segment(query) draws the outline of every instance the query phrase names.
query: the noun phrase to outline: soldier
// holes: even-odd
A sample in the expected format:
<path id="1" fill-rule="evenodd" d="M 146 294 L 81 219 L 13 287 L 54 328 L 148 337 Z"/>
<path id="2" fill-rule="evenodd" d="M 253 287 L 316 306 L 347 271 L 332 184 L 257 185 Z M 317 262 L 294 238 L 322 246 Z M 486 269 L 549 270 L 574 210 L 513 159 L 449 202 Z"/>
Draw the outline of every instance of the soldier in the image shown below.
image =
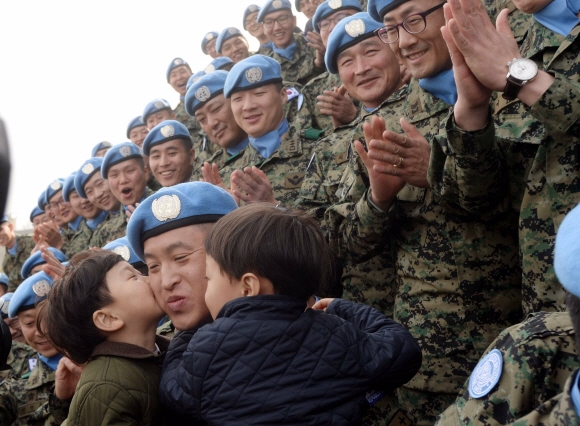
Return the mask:
<path id="1" fill-rule="evenodd" d="M 522 13 L 533 15 L 526 38 L 519 47 L 508 26 L 507 11 L 499 15 L 496 29 L 478 2 L 469 2 L 465 5 L 475 14 L 468 17 L 455 6 L 448 11 L 455 21 L 449 41 L 454 40 L 476 78 L 488 89 L 504 93 L 493 103 L 497 137 L 501 137 L 508 167 L 512 204 L 519 213 L 519 243 L 523 274 L 522 294 L 524 313 L 543 311 L 560 311 L 564 309 L 564 290 L 556 279 L 552 265 L 554 237 L 565 214 L 580 202 L 580 190 L 577 185 L 580 164 L 576 159 L 580 149 L 579 107 L 574 101 L 580 94 L 579 54 L 580 50 L 578 10 L 561 0 L 548 3 L 538 0 L 527 2 L 517 0 L 513 2 Z M 484 43 L 467 35 L 465 27 L 481 29 L 486 38 Z M 478 68 L 485 64 L 485 72 Z"/>
<path id="2" fill-rule="evenodd" d="M 493 140 L 493 127 L 488 120 L 490 92 L 479 84 L 460 62 L 453 64 L 440 31 L 445 22 L 441 3 L 411 0 L 402 2 L 369 1 L 369 13 L 375 20 L 389 24 L 377 32 L 380 39 L 390 46 L 413 74 L 406 98 L 401 99 L 400 112 L 382 120 L 376 118 L 363 129 L 369 153 L 359 141 L 353 145 L 359 155 L 352 157 L 339 189 L 343 201 L 330 207 L 325 213 L 331 245 L 339 257 L 359 262 L 367 259 L 381 247 L 389 256 L 394 252 L 397 292 L 394 318 L 407 326 L 419 341 L 424 353 L 423 365 L 418 374 L 398 391 L 400 400 L 418 424 L 433 424 L 436 416 L 451 404 L 483 352 L 502 329 L 522 320 L 519 302 L 520 283 L 514 215 L 505 209 L 507 195 L 502 186 L 505 178 L 501 155 Z M 462 96 L 458 98 L 458 89 L 451 66 L 456 66 L 461 78 Z M 441 199 L 446 189 L 455 197 Z M 454 103 L 454 114 L 449 118 L 448 107 Z M 387 241 L 393 244 L 393 251 L 387 248 Z M 479 147 L 475 156 L 471 147 Z M 350 30 L 360 31 L 358 25 Z M 402 115 L 409 118 L 395 120 Z"/>
<path id="3" fill-rule="evenodd" d="M 290 127 L 284 115 L 284 105 L 288 96 L 282 84 L 281 66 L 273 59 L 262 55 L 255 55 L 235 65 L 227 76 L 224 88 L 224 96 L 231 99 L 231 107 L 236 122 L 249 135 L 249 144 L 240 156 L 236 158 L 232 166 L 238 168 L 227 180 L 231 182 L 235 195 L 245 202 L 261 200 L 275 204 L 289 204 L 297 198 L 312 147 L 312 142 L 301 137 L 295 127 Z"/>
<path id="4" fill-rule="evenodd" d="M 109 242 L 121 237 L 125 235 L 126 225 L 124 218 L 120 213 L 120 209 L 121 203 L 116 199 L 111 191 L 107 180 L 102 177 L 101 170 L 103 159 L 97 158 L 91 158 L 83 163 L 77 172 L 75 179 L 75 188 L 80 197 L 88 199 L 91 203 L 102 210 L 107 212 L 107 216 L 93 231 L 91 239 L 89 243 L 89 247 L 102 247 Z"/>
<path id="5" fill-rule="evenodd" d="M 109 187 L 114 197 L 121 202 L 120 215 L 125 222 L 128 218 L 127 211 L 132 211 L 137 205 L 154 192 L 146 186 L 149 176 L 149 170 L 145 167 L 145 163 L 141 152 L 135 145 L 130 142 L 126 142 L 117 145 L 112 148 L 103 159 L 100 170 L 102 177 L 108 181 Z"/>
<path id="6" fill-rule="evenodd" d="M 303 90 L 307 107 L 313 114 L 313 127 L 326 131 L 353 121 L 358 114 L 358 109 L 346 93 L 346 89 L 341 88 L 342 83 L 338 74 L 332 74 L 327 71 L 310 80 L 305 86 Z M 326 1 L 317 8 L 313 18 L 313 30 L 319 34 L 325 51 L 329 36 L 336 24 L 346 17 L 362 11 L 359 0 L 344 0 L 340 2 Z M 321 59 L 324 60 L 324 52 Z"/>
<path id="7" fill-rule="evenodd" d="M 201 43 L 201 49 L 204 54 L 209 55 L 213 60 L 221 55 L 216 51 L 216 47 L 215 47 L 218 35 L 220 35 L 216 32 L 212 31 L 206 34 L 203 39 Z"/>
<path id="8" fill-rule="evenodd" d="M 9 278 L 8 292 L 13 292 L 19 286 L 22 281 L 20 274 L 22 266 L 31 253 L 35 246 L 35 243 L 31 236 L 17 236 L 14 231 L 14 227 L 5 215 L 0 218 L 0 246 L 6 247 L 6 252 L 2 265 L 2 269 Z"/>
<path id="9" fill-rule="evenodd" d="M 258 5 L 252 4 L 245 9 L 243 17 L 243 28 L 250 33 L 253 37 L 257 39 L 260 44 L 259 50 L 255 53 L 268 56 L 272 55 L 273 44 L 265 34 L 263 24 L 258 22 L 258 15 L 260 8 Z"/>
<path id="10" fill-rule="evenodd" d="M 36 355 L 36 351 L 34 350 L 24 342 L 23 342 L 12 339 L 10 354 L 8 356 L 7 363 L 10 368 L 11 369 L 0 372 L 0 379 L 3 380 L 9 377 L 20 378 L 30 372 L 30 366 L 28 361 Z M 6 293 L 0 299 L 0 317 L 7 327 L 9 332 L 13 334 L 8 325 L 9 320 L 8 315 L 9 305 L 14 293 Z M 13 321 L 18 321 L 18 319 L 14 319 Z"/>
<path id="11" fill-rule="evenodd" d="M 231 107 L 231 100 L 226 98 L 223 93 L 225 83 L 228 73 L 224 71 L 217 71 L 203 76 L 191 86 L 185 100 L 187 113 L 195 116 L 212 142 L 221 147 L 207 162 L 223 176 L 228 176 L 236 169 L 232 165 L 234 161 L 247 146 L 249 142 L 248 136 L 234 119 Z"/>
<path id="12" fill-rule="evenodd" d="M 45 299 L 54 280 L 43 272 L 39 272 L 24 281 L 14 294 L 9 306 L 9 316 L 13 318 L 18 316 L 22 325 L 22 331 L 29 346 L 39 352 L 29 361 L 32 371 L 26 379 L 14 382 L 11 390 L 18 401 L 18 410 L 12 414 L 19 419 L 16 424 L 43 425 L 57 425 L 61 423 L 63 418 L 56 417 L 56 413 L 62 415 L 62 410 L 63 403 L 50 395 L 50 390 L 54 386 L 55 372 L 59 362 L 62 357 L 40 332 L 37 326 L 38 303 Z"/>
<path id="13" fill-rule="evenodd" d="M 322 73 L 325 69 L 316 67 L 314 62 L 315 56 L 315 51 L 307 46 L 307 42 L 300 33 L 295 36 L 293 30 L 296 25 L 296 19 L 293 15 L 289 0 L 268 0 L 258 13 L 258 22 L 263 24 L 266 36 L 273 42 L 273 58 L 281 64 L 283 80 L 305 84 L 311 79 L 317 75 Z"/>
<path id="14" fill-rule="evenodd" d="M 189 182 L 192 176 L 195 157 L 195 152 L 193 148 L 191 138 L 188 129 L 182 124 L 175 120 L 167 120 L 154 127 L 147 136 L 143 144 L 143 154 L 148 160 L 150 169 L 158 182 L 164 187 L 171 186 L 180 183 Z"/>
<path id="15" fill-rule="evenodd" d="M 32 254 L 26 261 L 23 265 L 21 271 L 21 275 L 24 280 L 37 273 L 43 271 L 43 267 L 47 262 L 42 256 L 42 252 L 39 250 Z M 66 261 L 66 256 L 59 250 L 52 247 L 48 247 L 47 250 L 52 253 L 57 260 L 62 263 Z"/>
<path id="16" fill-rule="evenodd" d="M 46 214 L 44 210 L 43 210 L 37 206 L 35 206 L 32 211 L 29 217 L 30 221 L 33 225 L 33 229 L 36 229 L 40 224 L 50 222 L 50 220 Z"/>
<path id="17" fill-rule="evenodd" d="M 149 131 L 146 125 L 143 121 L 142 116 L 138 116 L 130 121 L 127 127 L 127 138 L 141 149 L 143 142 Z"/>
<path id="18" fill-rule="evenodd" d="M 91 152 L 91 156 L 94 157 L 104 157 L 104 156 L 108 150 L 112 147 L 111 143 L 107 141 L 103 141 L 94 146 Z"/>
<path id="19" fill-rule="evenodd" d="M 216 49 L 222 56 L 230 58 L 235 64 L 250 56 L 249 45 L 246 39 L 243 35 L 240 30 L 234 27 L 229 27 L 221 31 L 216 43 Z"/>
<path id="20" fill-rule="evenodd" d="M 148 265 L 150 284 L 157 301 L 163 310 L 170 317 L 171 322 L 164 325 L 163 334 L 172 338 L 173 330 L 195 330 L 212 320 L 204 298 L 206 288 L 204 239 L 211 226 L 221 217 L 238 207 L 233 199 L 225 190 L 204 182 L 191 182 L 162 189 L 137 207 L 129 223 L 127 236 L 131 246 L 139 258 Z"/>

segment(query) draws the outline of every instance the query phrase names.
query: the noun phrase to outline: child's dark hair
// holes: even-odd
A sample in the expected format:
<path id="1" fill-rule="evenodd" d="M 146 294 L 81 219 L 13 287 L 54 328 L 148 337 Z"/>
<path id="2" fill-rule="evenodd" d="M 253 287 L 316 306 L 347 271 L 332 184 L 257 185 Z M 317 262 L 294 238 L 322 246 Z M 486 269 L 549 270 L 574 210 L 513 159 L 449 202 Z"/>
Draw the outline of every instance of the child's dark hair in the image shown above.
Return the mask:
<path id="1" fill-rule="evenodd" d="M 332 278 L 333 272 L 333 255 L 315 219 L 302 212 L 280 209 L 264 203 L 253 203 L 237 209 L 220 219 L 210 230 L 205 241 L 206 253 L 213 258 L 225 274 L 238 280 L 246 273 L 250 272 L 271 281 L 277 294 L 292 296 L 305 300 L 320 290 L 324 289 Z"/>
<path id="2" fill-rule="evenodd" d="M 79 365 L 88 361 L 96 345 L 104 341 L 106 337 L 95 325 L 93 319 L 94 312 L 113 302 L 105 279 L 107 272 L 124 259 L 119 255 L 111 251 L 98 249 L 82 252 L 74 256 L 67 267 L 64 276 L 54 283 L 45 303 L 38 316 L 39 329 L 46 336 L 56 349 Z"/>

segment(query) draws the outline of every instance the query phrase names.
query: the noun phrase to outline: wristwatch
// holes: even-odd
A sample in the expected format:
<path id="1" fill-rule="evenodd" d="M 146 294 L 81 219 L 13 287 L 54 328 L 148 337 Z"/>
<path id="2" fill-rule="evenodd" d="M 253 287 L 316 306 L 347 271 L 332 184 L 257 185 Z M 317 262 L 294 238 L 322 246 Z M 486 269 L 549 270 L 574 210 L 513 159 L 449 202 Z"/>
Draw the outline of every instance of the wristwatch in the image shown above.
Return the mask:
<path id="1" fill-rule="evenodd" d="M 517 59 L 515 58 L 507 64 L 508 68 L 507 80 L 502 97 L 507 100 L 513 100 L 517 98 L 517 95 L 522 86 L 531 81 L 538 75 L 538 67 L 532 60 L 523 58 Z"/>

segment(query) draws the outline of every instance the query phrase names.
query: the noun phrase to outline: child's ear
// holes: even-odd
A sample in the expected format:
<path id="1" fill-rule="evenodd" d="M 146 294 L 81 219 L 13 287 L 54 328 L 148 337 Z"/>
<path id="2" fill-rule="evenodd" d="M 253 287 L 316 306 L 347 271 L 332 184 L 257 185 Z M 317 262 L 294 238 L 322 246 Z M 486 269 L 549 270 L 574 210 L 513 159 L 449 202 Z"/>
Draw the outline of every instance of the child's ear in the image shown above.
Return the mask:
<path id="1" fill-rule="evenodd" d="M 272 283 L 267 279 L 259 277 L 252 273 L 247 273 L 242 276 L 241 281 L 241 288 L 242 296 L 248 296 L 265 295 L 274 294 L 274 289 Z"/>
<path id="2" fill-rule="evenodd" d="M 96 327 L 100 330 L 104 332 L 114 332 L 120 330 L 124 325 L 124 321 L 121 319 L 104 310 L 98 310 L 93 313 L 93 320 Z"/>
<path id="3" fill-rule="evenodd" d="M 242 276 L 241 280 L 241 296 L 255 296 L 260 294 L 260 280 L 255 274 L 251 273 L 247 273 Z"/>

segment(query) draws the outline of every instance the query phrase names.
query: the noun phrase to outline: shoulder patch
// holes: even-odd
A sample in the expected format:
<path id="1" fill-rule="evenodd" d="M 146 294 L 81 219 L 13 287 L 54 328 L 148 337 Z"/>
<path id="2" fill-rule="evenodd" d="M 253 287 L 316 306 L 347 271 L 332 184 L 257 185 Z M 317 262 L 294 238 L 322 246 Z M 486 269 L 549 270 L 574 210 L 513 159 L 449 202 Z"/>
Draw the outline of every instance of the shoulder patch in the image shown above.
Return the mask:
<path id="1" fill-rule="evenodd" d="M 502 353 L 498 349 L 494 349 L 489 353 L 479 362 L 470 376 L 468 389 L 471 397 L 477 399 L 487 395 L 499 381 L 502 373 L 503 361 Z"/>

